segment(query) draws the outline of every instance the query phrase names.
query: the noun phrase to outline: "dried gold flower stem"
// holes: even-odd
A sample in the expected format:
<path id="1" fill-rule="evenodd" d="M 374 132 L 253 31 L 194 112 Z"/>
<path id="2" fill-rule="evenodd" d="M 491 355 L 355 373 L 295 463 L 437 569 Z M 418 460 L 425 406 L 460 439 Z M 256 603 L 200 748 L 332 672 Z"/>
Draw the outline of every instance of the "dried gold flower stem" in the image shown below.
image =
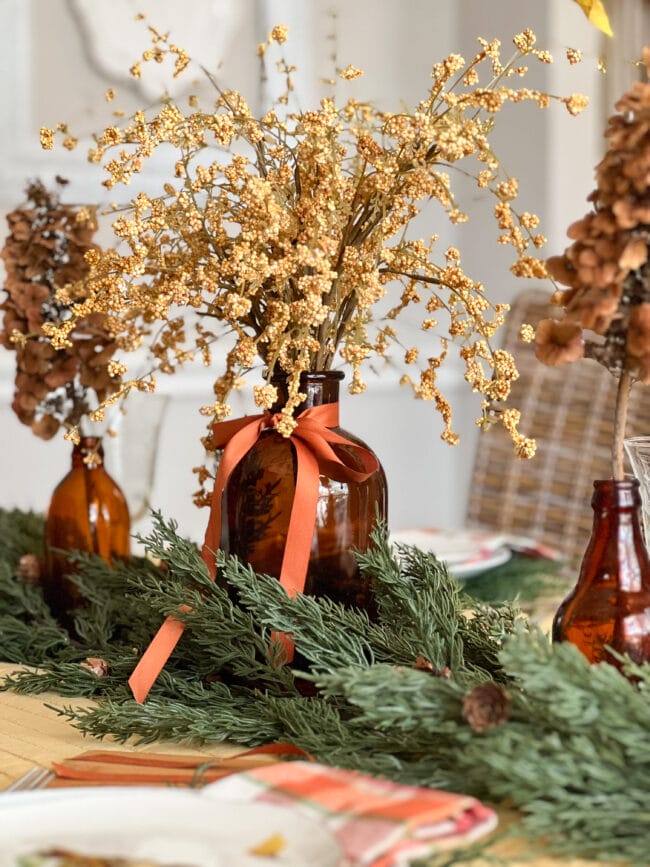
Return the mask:
<path id="1" fill-rule="evenodd" d="M 485 166 L 474 177 L 479 187 L 496 198 L 495 217 L 503 233 L 498 240 L 514 247 L 518 276 L 538 276 L 542 262 L 526 252 L 531 242 L 519 228 L 509 203 L 517 196 L 517 183 L 502 171 L 488 141 L 495 115 L 505 103 L 532 100 L 545 108 L 550 97 L 534 89 L 501 85 L 502 79 L 527 71 L 513 66 L 527 54 L 549 63 L 550 55 L 535 48 L 535 36 L 528 30 L 512 38 L 517 53 L 503 66 L 498 41 L 479 40 L 480 48 L 468 64 L 456 53 L 433 65 L 432 82 L 413 111 L 388 112 L 350 97 L 340 106 L 330 97 L 311 110 L 290 109 L 293 67 L 282 57 L 275 67 L 284 79 L 284 92 L 257 118 L 240 93 L 222 88 L 211 71 L 201 67 L 218 98 L 203 110 L 195 96 L 186 108 L 165 97 L 155 115 L 138 110 L 120 127 L 112 125 L 96 136 L 89 160 L 105 165 L 107 188 L 130 182 L 159 146 L 172 147 L 177 155 L 173 176 L 158 197 L 140 193 L 114 221 L 114 233 L 126 247 L 93 256 L 88 291 L 73 313 L 101 312 L 109 316 L 119 348 L 128 351 L 151 339 L 151 323 L 167 320 L 169 326 L 155 336 L 151 349 L 158 370 L 169 372 L 197 353 L 208 366 L 215 336 L 184 317 L 184 310 L 215 320 L 236 338 L 213 385 L 216 401 L 200 410 L 216 422 L 230 413 L 227 397 L 256 357 L 266 366 L 267 385 L 254 390 L 257 405 L 267 408 L 275 402 L 270 377 L 277 368 L 289 375 L 289 398 L 277 430 L 290 435 L 300 376 L 305 370 L 331 367 L 338 356 L 352 371 L 351 393 L 363 392 L 362 366 L 375 354 L 382 357 L 397 333 L 388 324 L 371 337 L 368 331 L 383 315 L 376 306 L 388 295 L 398 293 L 386 318 L 393 319 L 409 305 L 422 302 L 422 328 L 432 339 L 418 361 L 418 347 L 405 347 L 405 364 L 416 366 L 419 381 L 403 377 L 417 398 L 433 402 L 443 419 L 445 441 L 455 443 L 451 408 L 437 387 L 437 375 L 453 339 L 458 341 L 470 386 L 490 400 L 506 402 L 516 371 L 511 355 L 491 348 L 488 340 L 502 324 L 507 306 L 489 302 L 481 285 L 463 273 L 460 253 L 452 246 L 437 259 L 436 234 L 413 239 L 407 231 L 423 207 L 438 204 L 452 225 L 469 219 L 456 204 L 447 170 L 471 158 Z M 188 66 L 189 56 L 152 28 L 152 47 L 141 55 L 144 62 L 174 56 L 176 75 Z M 535 445 L 516 432 L 517 412 L 504 417 L 518 455 L 531 456 Z M 288 28 L 278 24 L 257 51 L 263 62 L 268 48 L 284 44 Z M 447 337 L 437 333 L 436 310 L 445 311 Z M 348 81 L 363 73 L 351 65 L 337 74 Z M 42 129 L 43 147 L 50 147 L 55 131 Z M 61 322 L 57 339 L 65 339 L 67 323 Z M 136 78 L 142 73 L 139 60 L 131 69 Z M 417 292 L 428 285 L 425 301 Z M 479 85 L 484 69 L 487 85 Z"/>
<path id="2" fill-rule="evenodd" d="M 449 289 L 453 291 L 451 287 L 438 278 L 427 275 L 418 274 L 386 267 L 386 268 L 379 268 L 380 273 L 385 274 L 392 274 L 396 276 L 403 276 L 416 281 L 440 286 L 444 285 Z"/>

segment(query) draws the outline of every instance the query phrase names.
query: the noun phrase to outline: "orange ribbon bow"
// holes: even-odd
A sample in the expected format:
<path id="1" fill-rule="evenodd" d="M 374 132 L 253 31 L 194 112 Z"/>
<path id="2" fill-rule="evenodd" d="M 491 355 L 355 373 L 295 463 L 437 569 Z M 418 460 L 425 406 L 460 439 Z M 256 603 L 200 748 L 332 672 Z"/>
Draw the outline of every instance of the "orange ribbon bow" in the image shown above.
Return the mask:
<path id="1" fill-rule="evenodd" d="M 309 407 L 296 418 L 297 425 L 289 438 L 297 459 L 295 491 L 279 579 L 290 597 L 304 590 L 315 524 L 320 473 L 336 481 L 360 483 L 368 479 L 378 468 L 377 459 L 367 448 L 332 431 L 338 424 L 338 403 Z M 216 575 L 216 553 L 220 543 L 222 496 L 230 475 L 264 432 L 274 427 L 275 416 L 271 412 L 215 424 L 213 431 L 214 444 L 217 449 L 224 448 L 216 476 L 202 556 L 214 581 Z M 174 615 L 165 620 L 138 663 L 129 680 L 129 685 L 136 700 L 142 703 L 183 633 L 186 624 Z M 333 445 L 345 445 L 351 454 L 341 453 L 341 457 L 333 450 Z M 283 639 L 286 647 L 291 648 L 289 640 Z"/>

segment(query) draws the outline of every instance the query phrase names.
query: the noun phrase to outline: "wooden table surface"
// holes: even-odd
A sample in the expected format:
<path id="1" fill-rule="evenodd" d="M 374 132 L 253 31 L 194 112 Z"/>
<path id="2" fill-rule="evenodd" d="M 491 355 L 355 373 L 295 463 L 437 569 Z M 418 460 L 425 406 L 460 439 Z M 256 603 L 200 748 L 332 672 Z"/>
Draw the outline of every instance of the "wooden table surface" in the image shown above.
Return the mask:
<path id="1" fill-rule="evenodd" d="M 77 707 L 90 706 L 93 700 L 80 698 L 64 698 L 50 692 L 40 695 L 22 695 L 11 692 L 1 692 L 0 697 L 0 792 L 34 765 L 49 767 L 52 761 L 60 761 L 91 749 L 114 750 L 125 750 L 124 745 L 83 735 L 62 717 L 46 706 L 63 707 L 71 704 Z M 176 743 L 157 743 L 140 746 L 128 746 L 132 751 L 196 755 L 201 754 L 212 757 L 222 757 L 242 751 L 234 746 L 213 745 L 209 748 L 184 747 Z M 0 662 L 0 678 L 16 669 L 15 665 Z"/>
<path id="2" fill-rule="evenodd" d="M 66 698 L 50 693 L 39 695 L 21 695 L 11 692 L 0 692 L 0 816 L 2 809 L 2 790 L 35 765 L 49 767 L 52 761 L 60 761 L 90 749 L 117 750 L 131 749 L 137 752 L 146 752 L 203 755 L 220 758 L 239 752 L 242 748 L 232 745 L 212 745 L 208 748 L 184 747 L 176 743 L 159 741 L 153 744 L 137 747 L 114 743 L 107 739 L 101 741 L 82 734 L 47 706 L 61 707 L 70 704 L 79 707 L 92 705 L 92 700 L 79 698 Z M 598 862 L 576 859 L 569 861 L 550 858 L 526 858 L 526 841 L 510 841 L 494 846 L 491 853 L 502 859 L 505 864 L 524 867 L 551 867 L 555 865 L 567 867 L 593 867 L 613 862 Z M 501 811 L 501 826 L 517 821 L 516 813 Z M 0 663 L 0 679 L 18 667 L 5 663 Z M 477 867 L 488 862 L 482 860 L 476 862 Z"/>

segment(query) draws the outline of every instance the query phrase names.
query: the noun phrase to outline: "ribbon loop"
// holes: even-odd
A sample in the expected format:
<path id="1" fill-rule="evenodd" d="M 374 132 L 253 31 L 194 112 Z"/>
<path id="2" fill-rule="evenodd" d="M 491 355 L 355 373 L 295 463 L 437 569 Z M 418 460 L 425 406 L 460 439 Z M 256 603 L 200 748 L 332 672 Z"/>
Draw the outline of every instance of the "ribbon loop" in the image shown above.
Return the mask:
<path id="1" fill-rule="evenodd" d="M 379 468 L 378 460 L 366 447 L 330 430 L 338 425 L 338 403 L 309 407 L 296 418 L 297 424 L 289 439 L 296 456 L 296 474 L 295 489 L 279 579 L 289 596 L 294 596 L 304 590 L 316 518 L 320 474 L 341 482 L 363 483 Z M 214 424 L 213 433 L 214 447 L 223 451 L 215 479 L 209 519 L 201 555 L 214 581 L 216 575 L 215 554 L 220 545 L 223 494 L 231 474 L 265 432 L 274 428 L 275 417 L 270 412 Z M 168 617 L 157 632 L 128 681 L 136 701 L 143 702 L 186 627 L 180 618 Z M 281 636 L 282 641 L 291 659 L 293 646 L 287 636 Z M 333 449 L 336 445 L 345 446 L 338 453 Z"/>

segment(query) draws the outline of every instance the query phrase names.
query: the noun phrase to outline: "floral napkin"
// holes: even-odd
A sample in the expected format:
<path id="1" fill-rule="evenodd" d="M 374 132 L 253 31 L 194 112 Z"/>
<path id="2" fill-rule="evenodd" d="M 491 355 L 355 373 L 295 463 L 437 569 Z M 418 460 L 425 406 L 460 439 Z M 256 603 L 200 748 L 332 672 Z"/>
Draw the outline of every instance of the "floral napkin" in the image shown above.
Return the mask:
<path id="1" fill-rule="evenodd" d="M 204 794 L 221 799 L 268 803 L 293 808 L 310 818 L 319 820 L 336 836 L 345 857 L 340 867 L 399 867 L 443 849 L 460 847 L 491 831 L 497 824 L 496 814 L 474 798 L 442 791 L 398 784 L 357 773 L 310 762 L 292 761 L 268 765 L 232 775 L 206 788 Z"/>

